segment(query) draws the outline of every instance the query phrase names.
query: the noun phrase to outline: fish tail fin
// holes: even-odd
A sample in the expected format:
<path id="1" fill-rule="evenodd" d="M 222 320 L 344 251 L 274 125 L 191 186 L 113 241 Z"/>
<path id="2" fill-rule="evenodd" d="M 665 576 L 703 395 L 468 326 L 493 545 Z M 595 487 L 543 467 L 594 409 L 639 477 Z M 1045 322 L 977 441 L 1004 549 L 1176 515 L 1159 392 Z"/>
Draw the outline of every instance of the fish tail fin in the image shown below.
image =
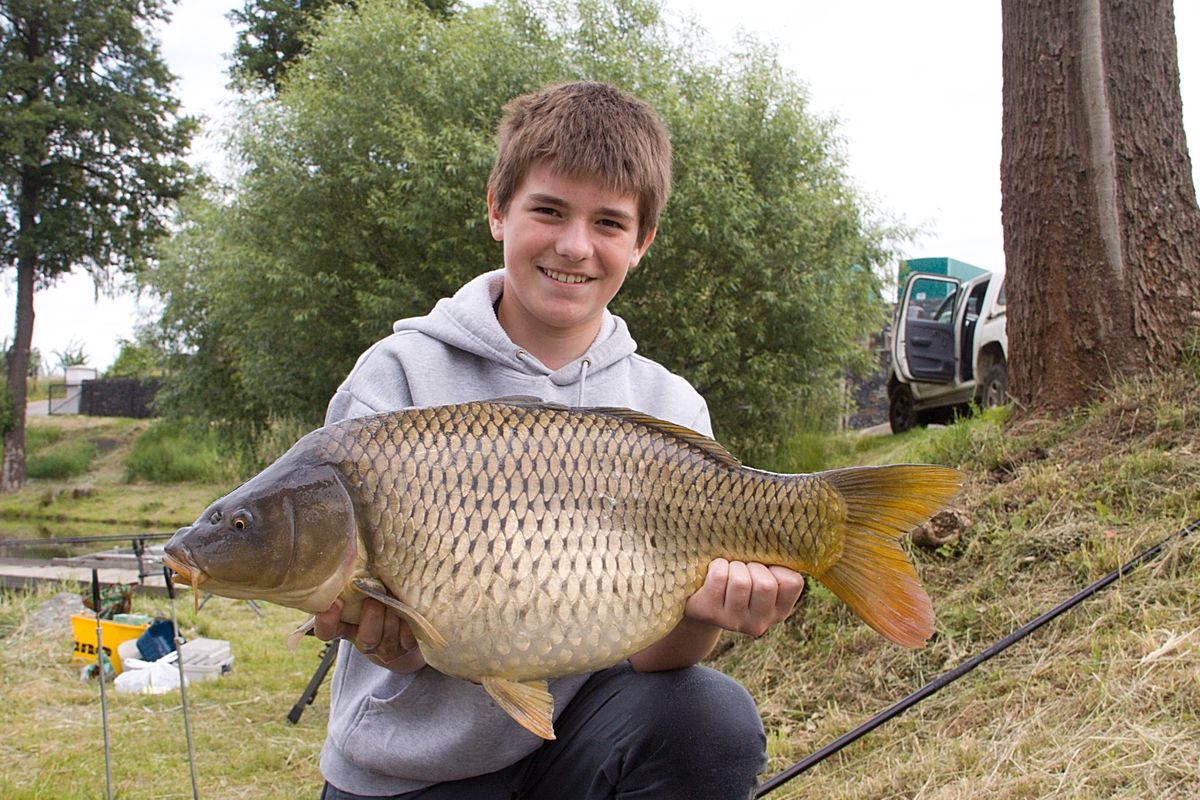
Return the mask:
<path id="1" fill-rule="evenodd" d="M 932 605 L 898 539 L 942 508 L 961 489 L 962 473 L 951 468 L 922 465 L 900 465 L 896 466 L 851 468 L 824 472 L 820 476 L 840 491 L 846 503 L 843 550 L 839 559 L 816 578 L 844 602 L 871 627 L 894 643 L 913 648 L 922 648 L 935 629 Z"/>

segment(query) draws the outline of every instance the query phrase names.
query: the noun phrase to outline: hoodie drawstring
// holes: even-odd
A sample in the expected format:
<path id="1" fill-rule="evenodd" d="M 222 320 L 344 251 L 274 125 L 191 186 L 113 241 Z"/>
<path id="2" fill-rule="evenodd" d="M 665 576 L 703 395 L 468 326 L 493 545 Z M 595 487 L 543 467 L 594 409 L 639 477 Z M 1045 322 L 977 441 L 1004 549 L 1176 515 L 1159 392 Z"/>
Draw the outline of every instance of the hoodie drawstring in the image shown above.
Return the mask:
<path id="1" fill-rule="evenodd" d="M 584 357 L 580 362 L 579 386 L 576 405 L 578 407 L 582 407 L 584 403 L 587 373 L 592 363 L 590 358 Z M 516 350 L 515 355 L 517 359 L 523 361 L 529 359 L 529 354 L 522 348 Z"/>
<path id="2" fill-rule="evenodd" d="M 588 358 L 584 358 L 581 362 L 578 397 L 576 405 L 581 408 L 584 404 L 584 397 L 587 372 L 592 360 Z"/>

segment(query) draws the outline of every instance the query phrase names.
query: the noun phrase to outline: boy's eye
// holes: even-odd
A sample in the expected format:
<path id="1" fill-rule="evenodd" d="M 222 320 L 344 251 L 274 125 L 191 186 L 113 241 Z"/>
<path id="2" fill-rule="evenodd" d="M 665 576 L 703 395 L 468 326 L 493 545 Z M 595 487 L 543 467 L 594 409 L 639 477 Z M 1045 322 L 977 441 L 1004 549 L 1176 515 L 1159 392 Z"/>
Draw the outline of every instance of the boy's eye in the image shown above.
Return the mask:
<path id="1" fill-rule="evenodd" d="M 551 207 L 537 207 L 533 209 L 535 214 L 544 214 L 548 215 L 557 216 L 559 212 L 555 209 Z"/>
<path id="2" fill-rule="evenodd" d="M 599 224 L 603 226 L 610 227 L 620 230 L 624 230 L 625 226 L 623 223 L 617 220 L 609 219 L 601 219 Z"/>

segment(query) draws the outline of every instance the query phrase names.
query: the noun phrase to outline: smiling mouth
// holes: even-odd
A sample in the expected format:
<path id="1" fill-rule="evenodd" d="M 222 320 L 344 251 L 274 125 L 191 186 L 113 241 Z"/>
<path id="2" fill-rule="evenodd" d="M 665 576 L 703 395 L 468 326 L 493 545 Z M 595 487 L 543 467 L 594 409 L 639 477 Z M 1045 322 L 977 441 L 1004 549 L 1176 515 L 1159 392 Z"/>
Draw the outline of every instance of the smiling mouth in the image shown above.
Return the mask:
<path id="1" fill-rule="evenodd" d="M 585 276 L 560 272 L 543 267 L 539 267 L 540 271 L 544 274 L 557 282 L 568 284 L 580 284 L 592 280 Z"/>

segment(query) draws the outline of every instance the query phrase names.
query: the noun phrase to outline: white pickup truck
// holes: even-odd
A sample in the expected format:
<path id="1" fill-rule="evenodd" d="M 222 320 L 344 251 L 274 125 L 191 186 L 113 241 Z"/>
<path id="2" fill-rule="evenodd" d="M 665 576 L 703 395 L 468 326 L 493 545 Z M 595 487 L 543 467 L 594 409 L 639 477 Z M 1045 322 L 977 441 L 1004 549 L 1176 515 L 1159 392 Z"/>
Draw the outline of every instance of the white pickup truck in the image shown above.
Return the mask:
<path id="1" fill-rule="evenodd" d="M 889 419 L 892 432 L 899 433 L 918 425 L 948 421 L 973 403 L 985 408 L 1003 404 L 1007 398 L 1007 356 L 1005 277 L 1003 271 L 991 271 L 965 281 L 945 275 L 914 272 L 905 281 L 892 325 L 891 370 L 888 381 Z"/>

